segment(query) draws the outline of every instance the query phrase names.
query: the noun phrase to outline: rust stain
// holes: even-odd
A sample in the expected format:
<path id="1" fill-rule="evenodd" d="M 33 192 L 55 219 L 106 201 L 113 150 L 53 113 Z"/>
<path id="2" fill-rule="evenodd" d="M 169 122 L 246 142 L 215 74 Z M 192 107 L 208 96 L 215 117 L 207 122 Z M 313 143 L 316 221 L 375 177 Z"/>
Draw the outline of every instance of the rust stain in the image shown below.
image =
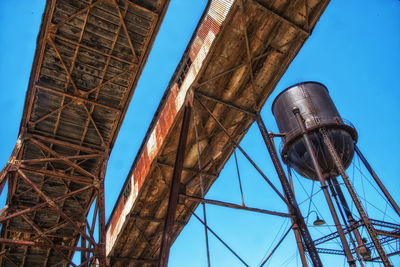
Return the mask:
<path id="1" fill-rule="evenodd" d="M 133 186 L 129 182 L 126 186 L 134 187 L 138 190 L 130 190 L 128 195 L 123 195 L 118 201 L 116 210 L 112 217 L 109 231 L 111 231 L 111 236 L 115 237 L 121 230 L 125 220 L 126 219 L 120 217 L 124 213 L 124 209 L 130 209 L 133 207 L 125 207 L 126 203 L 126 199 L 130 196 L 135 199 L 143 184 L 150 170 L 150 166 L 156 157 L 172 126 L 181 107 L 176 101 L 181 88 L 175 83 L 172 87 L 163 109 L 152 132 L 155 136 L 152 141 L 157 143 L 149 146 L 152 149 L 157 151 L 148 151 L 148 146 L 146 144 L 132 173 L 133 177 Z M 205 41 L 211 31 L 215 35 L 220 31 L 221 24 L 210 15 L 210 12 L 220 12 L 210 9 L 201 24 L 189 51 L 189 57 L 192 62 L 196 60 L 204 60 L 202 59 L 197 59 L 200 49 L 206 45 Z M 196 74 L 198 70 L 191 70 Z M 128 205 L 133 205 L 130 200 Z M 121 229 L 116 229 L 117 225 Z M 149 143 L 149 139 L 145 142 Z"/>
<path id="2" fill-rule="evenodd" d="M 220 26 L 216 20 L 209 15 L 208 14 L 204 22 L 201 26 L 199 30 L 198 37 L 203 41 L 204 41 L 209 32 L 212 31 L 214 34 L 215 35 L 218 33 Z"/>
<path id="3" fill-rule="evenodd" d="M 198 33 L 190 50 L 189 56 L 192 62 L 194 61 L 198 54 L 206 38 L 210 31 L 214 33 L 216 36 L 220 29 L 220 25 L 214 18 L 209 15 L 207 15 L 204 21 L 200 27 Z"/>
<path id="4" fill-rule="evenodd" d="M 118 204 L 117 208 L 114 214 L 114 216 L 111 223 L 111 233 L 114 234 L 114 231 L 117 224 L 119 218 L 125 205 L 125 201 L 120 201 Z"/>
<path id="5" fill-rule="evenodd" d="M 203 43 L 201 39 L 197 37 L 196 37 L 192 45 L 192 48 L 189 53 L 189 56 L 192 62 L 194 61 Z"/>

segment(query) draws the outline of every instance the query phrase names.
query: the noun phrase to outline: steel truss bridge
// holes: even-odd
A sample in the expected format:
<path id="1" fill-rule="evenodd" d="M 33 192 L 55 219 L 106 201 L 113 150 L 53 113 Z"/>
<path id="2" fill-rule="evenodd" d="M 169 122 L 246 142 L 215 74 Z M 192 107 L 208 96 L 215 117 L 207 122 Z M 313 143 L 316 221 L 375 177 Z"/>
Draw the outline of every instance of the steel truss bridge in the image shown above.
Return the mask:
<path id="1" fill-rule="evenodd" d="M 296 210 L 286 192 L 282 193 L 274 186 L 249 157 L 247 157 L 287 205 L 293 208 L 288 213 L 257 209 L 203 198 L 236 148 L 247 154 L 238 144 L 255 120 L 266 133 L 259 112 L 291 62 L 311 33 L 329 1 L 323 0 L 268 1 L 264 0 L 210 0 L 201 20 L 167 88 L 107 224 L 105 220 L 104 179 L 109 156 L 140 76 L 168 6 L 169 0 L 48 0 L 42 20 L 17 143 L 9 160 L 0 175 L 0 189 L 8 185 L 6 206 L 1 210 L 0 266 L 78 266 L 71 261 L 75 252 L 81 252 L 81 266 L 142 266 L 165 265 L 168 261 L 169 248 L 201 202 L 293 218 Z M 307 233 L 297 221 L 302 239 L 307 239 Z M 318 253 L 306 247 L 310 255 Z"/>

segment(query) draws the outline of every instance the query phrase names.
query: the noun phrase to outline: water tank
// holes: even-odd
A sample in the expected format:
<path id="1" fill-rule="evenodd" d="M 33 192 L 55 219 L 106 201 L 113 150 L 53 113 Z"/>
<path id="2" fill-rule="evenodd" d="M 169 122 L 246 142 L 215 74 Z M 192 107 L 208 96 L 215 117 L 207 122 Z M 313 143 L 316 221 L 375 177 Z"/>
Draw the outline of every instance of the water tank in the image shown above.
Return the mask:
<path id="1" fill-rule="evenodd" d="M 284 90 L 277 96 L 272 105 L 272 111 L 278 126 L 280 132 L 285 134 L 283 140 L 281 154 L 283 161 L 303 176 L 310 179 L 317 180 L 317 176 L 310 156 L 306 149 L 306 145 L 302 137 L 302 133 L 297 120 L 293 112 L 293 108 L 298 108 L 303 119 L 313 147 L 325 178 L 335 177 L 339 175 L 334 163 L 319 131 L 320 127 L 325 127 L 329 136 L 333 143 L 336 150 L 341 158 L 343 165 L 347 168 L 351 162 L 354 154 L 354 144 L 357 140 L 357 132 L 353 127 L 345 123 L 339 114 L 332 100 L 329 95 L 328 89 L 322 84 L 317 82 L 304 82 L 292 86 Z"/>

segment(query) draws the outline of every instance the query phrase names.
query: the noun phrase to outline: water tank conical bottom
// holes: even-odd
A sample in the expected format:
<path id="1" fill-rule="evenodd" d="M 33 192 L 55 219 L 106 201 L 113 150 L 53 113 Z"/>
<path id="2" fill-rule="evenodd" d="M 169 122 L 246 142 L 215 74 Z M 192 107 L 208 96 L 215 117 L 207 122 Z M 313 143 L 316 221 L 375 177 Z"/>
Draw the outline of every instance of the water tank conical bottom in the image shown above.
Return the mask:
<path id="1" fill-rule="evenodd" d="M 318 180 L 316 172 L 311 159 L 310 155 L 307 151 L 305 144 L 301 137 L 292 143 L 285 159 L 286 162 L 301 175 L 309 179 Z M 329 152 L 328 148 L 324 142 L 321 134 L 318 131 L 309 133 L 310 140 L 317 157 L 319 165 L 325 178 L 337 177 L 339 174 L 334 161 Z M 332 141 L 335 148 L 341 160 L 344 167 L 347 168 L 351 163 L 354 153 L 354 145 L 352 136 L 347 131 L 340 129 L 328 129 L 328 135 Z"/>
<path id="2" fill-rule="evenodd" d="M 357 140 L 357 132 L 352 126 L 346 125 L 343 121 L 332 100 L 326 87 L 320 83 L 314 82 L 304 82 L 290 87 L 286 89 L 277 96 L 272 105 L 272 110 L 276 120 L 280 132 L 284 134 L 283 146 L 281 154 L 284 162 L 293 168 L 304 177 L 312 179 L 317 179 L 317 175 L 303 137 L 303 131 L 300 126 L 297 117 L 294 115 L 293 110 L 298 110 L 311 141 L 324 177 L 327 178 L 338 176 L 338 172 L 334 161 L 330 155 L 329 151 L 323 140 L 322 136 L 319 132 L 321 128 L 325 129 L 345 168 L 349 166 L 354 154 L 354 144 Z"/>

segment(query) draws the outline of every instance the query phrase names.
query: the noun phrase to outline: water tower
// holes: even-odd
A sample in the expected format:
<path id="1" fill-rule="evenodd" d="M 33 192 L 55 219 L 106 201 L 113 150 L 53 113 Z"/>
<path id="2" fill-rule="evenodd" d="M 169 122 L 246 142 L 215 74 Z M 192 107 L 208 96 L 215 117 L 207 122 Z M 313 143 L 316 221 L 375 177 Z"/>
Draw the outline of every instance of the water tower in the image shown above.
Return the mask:
<path id="1" fill-rule="evenodd" d="M 354 152 L 356 152 L 395 211 L 400 217 L 400 209 L 356 146 L 357 138 L 357 133 L 354 127 L 344 122 L 329 95 L 328 89 L 322 84 L 315 82 L 304 82 L 292 86 L 286 89 L 277 96 L 272 105 L 272 110 L 282 137 L 282 145 L 281 156 L 284 163 L 302 176 L 319 182 L 337 231 L 336 235 L 340 240 L 343 252 L 350 266 L 356 266 L 356 258 L 362 267 L 365 262 L 372 261 L 371 252 L 374 251 L 384 266 L 391 266 L 388 258 L 393 253 L 387 253 L 384 248 L 385 242 L 382 231 L 376 229 L 377 220 L 370 219 L 363 206 L 349 178 L 345 171 L 352 161 Z M 340 185 L 340 182 L 344 184 L 352 203 L 356 207 L 357 213 L 352 212 Z M 370 242 L 360 236 L 360 229 L 364 229 L 368 234 Z M 396 229 L 388 234 L 400 239 L 400 229 Z M 380 220 L 379 224 L 386 224 Z M 339 175 L 343 181 L 338 180 Z M 336 203 L 336 209 L 334 204 L 333 199 Z M 361 219 L 356 221 L 355 217 Z"/>

